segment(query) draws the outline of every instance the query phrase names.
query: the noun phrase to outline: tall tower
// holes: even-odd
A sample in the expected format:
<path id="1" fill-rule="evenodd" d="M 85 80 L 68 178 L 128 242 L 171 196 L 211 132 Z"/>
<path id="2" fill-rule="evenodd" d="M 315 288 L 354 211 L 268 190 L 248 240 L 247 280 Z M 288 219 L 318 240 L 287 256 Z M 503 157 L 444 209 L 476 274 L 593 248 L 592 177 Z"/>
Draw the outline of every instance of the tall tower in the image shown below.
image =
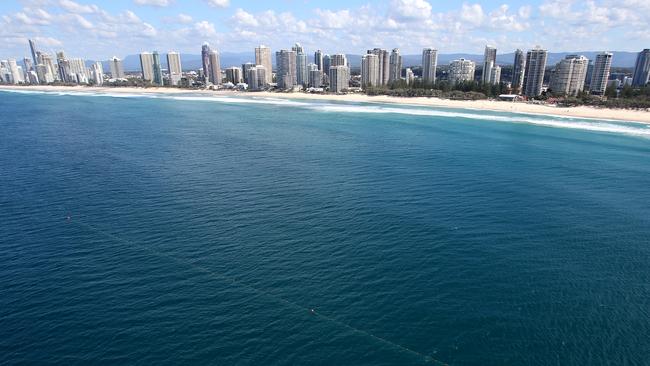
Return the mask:
<path id="1" fill-rule="evenodd" d="M 35 43 L 32 39 L 29 39 L 29 44 L 33 61 L 35 66 L 39 64 L 39 61 L 37 57 L 37 51 Z"/>
<path id="2" fill-rule="evenodd" d="M 390 57 L 389 78 L 389 82 L 395 82 L 401 80 L 402 72 L 402 57 L 398 48 L 392 50 Z"/>
<path id="3" fill-rule="evenodd" d="M 140 53 L 140 60 L 143 80 L 146 81 L 154 82 L 154 58 L 152 53 L 146 52 Z"/>
<path id="4" fill-rule="evenodd" d="M 318 68 L 318 70 L 322 72 L 323 70 L 323 53 L 321 50 L 317 50 L 314 54 L 314 64 L 316 64 Z"/>
<path id="5" fill-rule="evenodd" d="M 643 86 L 647 84 L 650 80 L 650 49 L 645 49 L 639 53 L 637 57 L 632 83 L 633 86 Z"/>
<path id="6" fill-rule="evenodd" d="M 297 83 L 296 66 L 296 52 L 288 50 L 281 50 L 276 53 L 277 75 L 277 84 L 279 88 L 286 89 L 290 89 L 294 87 Z"/>
<path id="7" fill-rule="evenodd" d="M 181 58 L 179 52 L 167 52 L 167 63 L 169 75 L 170 85 L 174 86 L 178 85 L 181 79 L 182 75 L 182 71 Z"/>
<path id="8" fill-rule="evenodd" d="M 599 95 L 604 95 L 607 85 L 610 74 L 611 67 L 613 54 L 608 52 L 602 52 L 596 56 L 595 62 L 593 66 L 592 75 L 589 89 L 592 94 Z"/>
<path id="9" fill-rule="evenodd" d="M 425 48 L 422 53 L 422 79 L 425 84 L 430 85 L 434 84 L 436 81 L 437 57 L 437 50 L 430 48 Z"/>
<path id="10" fill-rule="evenodd" d="M 159 53 L 155 50 L 152 55 L 153 57 L 153 68 L 154 72 L 153 77 L 153 83 L 159 86 L 163 86 L 163 80 L 162 67 Z"/>
<path id="11" fill-rule="evenodd" d="M 211 49 L 208 54 L 209 63 L 210 67 L 208 77 L 209 75 L 209 80 L 212 84 L 217 85 L 221 85 L 222 83 L 221 71 L 220 60 L 220 56 L 217 50 Z"/>
<path id="12" fill-rule="evenodd" d="M 309 76 L 307 66 L 308 65 L 307 56 L 304 51 L 304 48 L 297 42 L 292 49 L 296 54 L 296 72 L 297 84 L 304 86 L 308 85 L 309 81 Z"/>
<path id="13" fill-rule="evenodd" d="M 389 71 L 390 67 L 389 54 L 385 49 L 375 48 L 366 52 L 369 54 L 374 54 L 378 56 L 379 62 L 380 85 L 387 85 L 389 81 Z"/>
<path id="14" fill-rule="evenodd" d="M 496 62 L 497 48 L 490 46 L 485 46 L 484 58 L 482 78 L 482 84 L 490 84 L 492 68 L 496 66 Z"/>
<path id="15" fill-rule="evenodd" d="M 272 75 L 272 66 L 271 49 L 263 45 L 258 46 L 260 47 L 255 48 L 255 61 L 256 65 L 264 66 L 265 82 L 267 85 L 273 82 Z"/>
<path id="16" fill-rule="evenodd" d="M 374 87 L 380 85 L 379 62 L 379 57 L 374 54 L 367 54 L 362 56 L 361 71 L 361 83 L 363 88 Z"/>
<path id="17" fill-rule="evenodd" d="M 526 59 L 522 50 L 518 49 L 515 52 L 514 61 L 512 81 L 512 88 L 518 93 L 522 93 L 522 91 L 526 66 Z"/>
<path id="18" fill-rule="evenodd" d="M 540 48 L 538 45 L 537 47 L 527 52 L 526 61 L 526 68 L 524 80 L 524 95 L 531 97 L 541 96 L 547 59 L 547 50 Z"/>
<path id="19" fill-rule="evenodd" d="M 121 79 L 125 78 L 125 74 L 124 72 L 122 60 L 116 57 L 113 57 L 110 61 L 109 59 L 110 69 L 111 75 L 113 79 Z"/>
<path id="20" fill-rule="evenodd" d="M 589 61 L 586 57 L 575 55 L 568 55 L 556 65 L 555 71 L 551 80 L 549 88 L 553 93 L 560 95 L 566 95 L 575 96 L 583 90 Z"/>

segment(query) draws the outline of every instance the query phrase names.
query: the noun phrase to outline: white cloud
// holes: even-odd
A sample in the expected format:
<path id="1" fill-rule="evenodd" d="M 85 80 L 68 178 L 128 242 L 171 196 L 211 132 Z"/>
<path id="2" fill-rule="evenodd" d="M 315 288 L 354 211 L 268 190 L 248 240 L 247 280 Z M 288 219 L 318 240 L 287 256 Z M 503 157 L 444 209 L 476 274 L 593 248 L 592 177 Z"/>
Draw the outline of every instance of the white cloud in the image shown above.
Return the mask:
<path id="1" fill-rule="evenodd" d="M 464 21 L 475 26 L 479 26 L 483 22 L 484 14 L 481 4 L 471 4 L 463 3 L 461 10 L 461 14 L 460 18 Z"/>
<path id="2" fill-rule="evenodd" d="M 214 24 L 204 20 L 205 21 L 201 21 L 194 24 L 194 31 L 200 36 L 206 38 L 212 38 L 217 37 L 218 33 L 216 31 L 215 26 Z"/>
<path id="3" fill-rule="evenodd" d="M 94 13 L 99 11 L 99 8 L 95 5 L 86 5 L 75 2 L 71 0 L 60 0 L 59 3 L 60 6 L 67 11 L 73 13 L 85 14 L 90 13 Z"/>
<path id="4" fill-rule="evenodd" d="M 247 12 L 240 8 L 238 8 L 232 18 L 236 23 L 238 25 L 242 26 L 255 27 L 259 26 L 259 24 L 256 18 L 253 14 Z"/>
<path id="5" fill-rule="evenodd" d="M 431 13 L 432 7 L 430 3 L 424 0 L 392 0 L 391 4 L 391 8 L 393 11 L 393 15 L 398 19 L 406 20 L 415 19 L 424 19 L 430 17 Z"/>
<path id="6" fill-rule="evenodd" d="M 168 7 L 167 6 L 171 5 L 172 1 L 173 0 L 134 0 L 135 4 L 145 6 Z"/>
<path id="7" fill-rule="evenodd" d="M 208 4 L 209 5 L 213 7 L 222 8 L 227 8 L 230 4 L 230 0 L 206 0 Z"/>

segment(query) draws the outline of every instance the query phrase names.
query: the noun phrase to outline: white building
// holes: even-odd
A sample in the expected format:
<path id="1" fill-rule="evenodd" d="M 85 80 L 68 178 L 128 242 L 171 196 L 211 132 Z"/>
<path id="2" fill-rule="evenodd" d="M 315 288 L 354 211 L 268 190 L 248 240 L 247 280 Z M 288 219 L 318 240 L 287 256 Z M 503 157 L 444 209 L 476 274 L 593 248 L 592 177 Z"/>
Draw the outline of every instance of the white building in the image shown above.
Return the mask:
<path id="1" fill-rule="evenodd" d="M 496 65 L 496 61 L 497 49 L 491 46 L 487 46 L 485 47 L 483 68 L 482 79 L 481 79 L 483 84 L 495 84 L 491 82 L 494 78 L 492 77 L 492 73 L 493 69 Z M 498 79 L 500 80 L 500 76 Z"/>
<path id="2" fill-rule="evenodd" d="M 229 82 L 234 83 L 232 84 L 237 84 L 242 82 L 242 69 L 238 67 L 233 67 L 225 68 L 226 80 Z"/>
<path id="3" fill-rule="evenodd" d="M 361 69 L 361 82 L 362 88 L 375 87 L 381 85 L 380 70 L 379 59 L 378 55 L 374 54 L 367 54 L 362 56 Z"/>
<path id="4" fill-rule="evenodd" d="M 436 80 L 437 58 L 438 55 L 436 50 L 432 48 L 425 48 L 422 53 L 422 81 L 426 84 L 430 85 L 435 84 Z"/>
<path id="5" fill-rule="evenodd" d="M 178 52 L 167 52 L 167 64 L 168 68 L 169 78 L 170 85 L 175 86 L 179 85 L 182 77 L 182 70 L 181 57 Z"/>
<path id="6" fill-rule="evenodd" d="M 296 56 L 296 52 L 288 50 L 281 50 L 276 52 L 276 56 L 277 74 L 276 73 L 277 84 L 280 89 L 291 89 L 297 85 Z"/>
<path id="7" fill-rule="evenodd" d="M 330 86 L 329 90 L 333 93 L 340 93 L 349 88 L 349 70 L 347 66 L 341 65 L 336 66 L 330 66 L 329 74 Z"/>
<path id="8" fill-rule="evenodd" d="M 402 57 L 398 48 L 394 48 L 390 54 L 389 75 L 389 82 L 395 82 L 401 80 L 402 74 Z"/>
<path id="9" fill-rule="evenodd" d="M 93 64 L 92 64 L 90 68 L 90 79 L 92 79 L 93 84 L 99 86 L 103 85 L 104 76 L 102 63 L 101 62 L 97 62 Z"/>
<path id="10" fill-rule="evenodd" d="M 413 84 L 415 80 L 415 76 L 411 68 L 406 68 L 405 71 L 405 78 L 407 85 L 411 85 Z"/>
<path id="11" fill-rule="evenodd" d="M 273 82 L 272 73 L 272 65 L 271 50 L 268 46 L 261 45 L 255 49 L 255 64 L 263 66 L 265 68 L 266 78 L 265 84 L 270 84 Z"/>
<path id="12" fill-rule="evenodd" d="M 109 64 L 111 75 L 113 79 L 123 79 L 126 77 L 125 76 L 122 59 L 121 61 L 118 57 L 113 57 L 110 61 L 109 59 Z"/>
<path id="13" fill-rule="evenodd" d="M 549 88 L 553 94 L 575 96 L 583 90 L 589 61 L 586 57 L 575 55 L 568 55 L 557 64 L 550 83 Z"/>
<path id="14" fill-rule="evenodd" d="M 607 84 L 610 74 L 611 67 L 613 54 L 609 52 L 602 52 L 596 56 L 595 63 L 593 67 L 592 76 L 590 86 L 590 93 L 597 95 L 604 95 L 606 90 Z"/>
<path id="15" fill-rule="evenodd" d="M 154 73 L 154 63 L 153 54 L 149 52 L 144 52 L 140 54 L 140 61 L 141 65 L 142 77 L 144 81 L 149 81 L 149 82 L 153 81 Z"/>
<path id="16" fill-rule="evenodd" d="M 529 97 L 535 97 L 541 95 L 543 86 L 546 64 L 548 51 L 538 46 L 537 47 L 527 52 L 526 61 L 526 66 L 523 90 L 523 94 Z"/>
<path id="17" fill-rule="evenodd" d="M 455 60 L 450 63 L 448 79 L 451 84 L 456 84 L 462 82 L 474 81 L 476 64 L 472 61 L 461 58 L 460 60 Z"/>

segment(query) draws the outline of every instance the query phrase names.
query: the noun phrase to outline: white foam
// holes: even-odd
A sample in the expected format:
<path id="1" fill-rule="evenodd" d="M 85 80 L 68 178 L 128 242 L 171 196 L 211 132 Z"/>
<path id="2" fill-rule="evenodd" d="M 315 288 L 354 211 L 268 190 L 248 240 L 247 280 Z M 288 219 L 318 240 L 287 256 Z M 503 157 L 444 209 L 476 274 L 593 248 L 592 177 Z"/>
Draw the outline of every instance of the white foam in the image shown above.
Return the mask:
<path id="1" fill-rule="evenodd" d="M 495 114 L 499 112 L 484 111 L 480 113 L 471 113 L 441 110 L 432 108 L 418 108 L 386 107 L 373 105 L 341 104 L 303 102 L 287 99 L 276 98 L 216 96 L 151 94 L 140 94 L 76 91 L 49 91 L 8 89 L 3 91 L 22 94 L 43 94 L 67 96 L 79 96 L 125 98 L 167 99 L 183 101 L 197 101 L 240 104 L 261 104 L 298 107 L 325 113 L 354 113 L 377 114 L 398 114 L 431 117 L 442 117 L 481 120 L 510 123 L 529 124 L 557 128 L 575 129 L 599 132 L 625 134 L 650 138 L 650 126 L 639 124 L 634 126 L 611 120 L 596 120 L 550 115 L 535 117 L 525 114 L 513 114 L 509 115 Z"/>

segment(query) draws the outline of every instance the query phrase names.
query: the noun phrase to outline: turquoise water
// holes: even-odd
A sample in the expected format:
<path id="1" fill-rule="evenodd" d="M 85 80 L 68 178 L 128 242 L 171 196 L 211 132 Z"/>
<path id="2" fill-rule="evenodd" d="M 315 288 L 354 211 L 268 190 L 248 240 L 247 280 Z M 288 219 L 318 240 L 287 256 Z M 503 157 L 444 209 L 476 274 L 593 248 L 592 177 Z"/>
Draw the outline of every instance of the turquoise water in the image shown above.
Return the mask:
<path id="1" fill-rule="evenodd" d="M 650 356 L 650 129 L 640 124 L 417 107 L 232 98 L 93 96 L 0 92 L 0 364 L 123 365 L 211 364 L 222 365 L 645 365 Z"/>

